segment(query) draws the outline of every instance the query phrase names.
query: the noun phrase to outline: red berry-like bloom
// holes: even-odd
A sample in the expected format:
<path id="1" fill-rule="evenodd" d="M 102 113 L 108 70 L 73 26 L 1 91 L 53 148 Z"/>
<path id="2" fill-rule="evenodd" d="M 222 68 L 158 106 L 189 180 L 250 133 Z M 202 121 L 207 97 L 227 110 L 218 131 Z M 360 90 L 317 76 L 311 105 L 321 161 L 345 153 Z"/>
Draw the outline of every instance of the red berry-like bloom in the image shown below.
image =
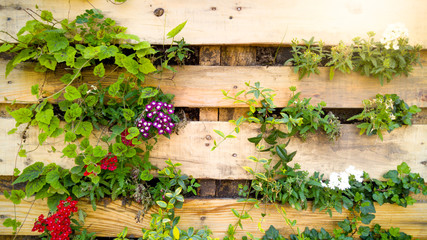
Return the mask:
<path id="1" fill-rule="evenodd" d="M 127 137 L 125 136 L 129 135 L 128 129 L 125 129 L 121 134 L 121 139 L 122 143 L 128 146 L 136 146 L 132 143 L 132 139 L 129 140 L 125 138 Z"/>
<path id="2" fill-rule="evenodd" d="M 69 240 L 69 236 L 72 232 L 70 225 L 70 217 L 71 213 L 75 213 L 79 209 L 75 206 L 79 201 L 73 201 L 71 197 L 67 197 L 66 201 L 63 200 L 62 199 L 57 207 L 57 212 L 45 219 L 43 214 L 39 216 L 37 220 L 34 224 L 32 231 L 45 232 L 51 236 L 51 240 Z"/>
<path id="3" fill-rule="evenodd" d="M 118 160 L 117 161 L 117 156 L 112 156 L 111 158 L 111 153 L 109 153 L 105 158 L 101 160 L 101 169 L 105 170 L 109 169 L 107 170 L 113 171 L 117 168 L 116 164 Z"/>

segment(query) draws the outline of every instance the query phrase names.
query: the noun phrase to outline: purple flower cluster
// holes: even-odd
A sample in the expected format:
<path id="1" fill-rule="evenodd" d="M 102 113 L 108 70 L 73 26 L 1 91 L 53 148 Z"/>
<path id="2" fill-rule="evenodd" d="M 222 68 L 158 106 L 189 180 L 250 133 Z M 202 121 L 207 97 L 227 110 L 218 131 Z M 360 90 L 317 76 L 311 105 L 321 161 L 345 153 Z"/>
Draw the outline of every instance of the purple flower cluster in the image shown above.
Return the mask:
<path id="1" fill-rule="evenodd" d="M 137 122 L 137 126 L 143 137 L 148 138 L 150 137 L 150 130 L 153 129 L 157 129 L 157 133 L 160 135 L 166 133 L 170 134 L 172 131 L 175 125 L 172 121 L 170 115 L 174 114 L 173 105 L 165 102 L 159 102 L 153 101 L 145 107 L 145 113 L 143 118 Z"/>

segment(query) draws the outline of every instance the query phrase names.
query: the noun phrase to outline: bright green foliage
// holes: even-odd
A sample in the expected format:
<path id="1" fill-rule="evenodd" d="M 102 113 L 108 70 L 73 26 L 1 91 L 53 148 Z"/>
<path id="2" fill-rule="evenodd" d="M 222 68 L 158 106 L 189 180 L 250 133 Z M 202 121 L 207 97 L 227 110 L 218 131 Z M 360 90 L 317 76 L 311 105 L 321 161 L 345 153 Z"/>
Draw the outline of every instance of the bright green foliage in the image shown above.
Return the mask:
<path id="1" fill-rule="evenodd" d="M 364 108 L 363 112 L 348 119 L 349 120 L 358 120 L 364 122 L 356 126 L 361 129 L 360 131 L 360 136 L 364 133 L 369 136 L 374 135 L 378 135 L 381 140 L 383 140 L 383 131 L 385 130 L 389 132 L 404 125 L 412 125 L 411 119 L 413 114 L 416 114 L 422 110 L 415 105 L 409 106 L 395 94 L 384 94 L 386 95 L 377 94 L 375 99 L 371 100 L 363 100 Z"/>
<path id="2" fill-rule="evenodd" d="M 339 45 L 332 47 L 330 53 L 326 53 L 327 56 L 329 60 L 325 65 L 330 67 L 330 72 L 329 76 L 331 81 L 335 75 L 335 71 L 338 70 L 342 72 L 343 73 L 347 73 L 347 74 L 354 70 L 353 61 L 352 63 L 353 54 L 353 50 L 354 52 L 353 46 L 347 46 L 342 42 L 340 42 Z"/>
<path id="3" fill-rule="evenodd" d="M 324 50 L 323 49 L 324 43 L 321 41 L 318 42 L 314 41 L 314 36 L 308 41 L 304 39 L 302 41 L 303 45 L 298 45 L 301 43 L 296 39 L 292 40 L 291 45 L 293 54 L 291 59 L 290 59 L 285 63 L 292 62 L 294 66 L 294 72 L 299 74 L 299 81 L 305 76 L 309 77 L 311 73 L 319 74 L 320 72 L 318 67 L 325 56 Z"/>

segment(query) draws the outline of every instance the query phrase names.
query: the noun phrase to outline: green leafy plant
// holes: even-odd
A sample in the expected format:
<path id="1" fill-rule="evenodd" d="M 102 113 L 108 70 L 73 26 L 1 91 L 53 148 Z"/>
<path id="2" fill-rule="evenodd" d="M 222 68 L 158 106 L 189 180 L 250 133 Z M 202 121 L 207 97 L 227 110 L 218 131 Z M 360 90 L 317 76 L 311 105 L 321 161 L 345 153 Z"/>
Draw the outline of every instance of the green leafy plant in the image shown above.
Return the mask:
<path id="1" fill-rule="evenodd" d="M 319 69 L 318 67 L 325 56 L 324 50 L 323 48 L 324 44 L 321 40 L 320 42 L 314 41 L 314 36 L 309 40 L 302 39 L 302 43 L 296 39 L 293 39 L 291 44 L 292 50 L 292 58 L 288 60 L 284 63 L 292 62 L 294 67 L 293 68 L 295 73 L 298 73 L 300 81 L 305 76 L 309 77 L 311 73 L 319 74 Z"/>
<path id="2" fill-rule="evenodd" d="M 330 53 L 325 54 L 327 55 L 328 61 L 325 66 L 331 67 L 330 68 L 330 72 L 329 76 L 331 81 L 335 75 L 335 71 L 338 70 L 342 72 L 343 73 L 350 73 L 352 72 L 354 68 L 352 60 L 354 52 L 353 46 L 349 46 L 345 45 L 342 41 L 336 46 L 332 47 Z"/>
<path id="3" fill-rule="evenodd" d="M 371 100 L 363 100 L 364 108 L 363 112 L 348 119 L 349 120 L 358 120 L 364 122 L 356 126 L 361 129 L 360 132 L 361 136 L 365 131 L 368 136 L 376 134 L 383 141 L 383 131 L 385 130 L 389 132 L 404 125 L 412 125 L 411 119 L 413 114 L 416 114 L 422 110 L 415 105 L 409 107 L 400 97 L 395 94 L 384 94 L 386 95 L 377 94 L 375 99 Z"/>
<path id="4" fill-rule="evenodd" d="M 368 39 L 362 39 L 358 37 L 353 40 L 354 55 L 353 62 L 355 71 L 367 76 L 372 76 L 380 80 L 381 86 L 385 81 L 389 82 L 393 77 L 403 75 L 408 76 L 413 69 L 413 64 L 420 64 L 420 51 L 422 47 L 418 45 L 413 46 L 409 45 L 409 39 L 407 36 L 407 30 L 400 30 L 392 34 L 390 32 L 386 32 L 381 42 L 379 42 L 374 40 L 375 32 L 368 32 Z M 388 37 L 388 35 L 393 35 L 393 37 Z M 392 29 L 389 31 L 396 31 Z"/>

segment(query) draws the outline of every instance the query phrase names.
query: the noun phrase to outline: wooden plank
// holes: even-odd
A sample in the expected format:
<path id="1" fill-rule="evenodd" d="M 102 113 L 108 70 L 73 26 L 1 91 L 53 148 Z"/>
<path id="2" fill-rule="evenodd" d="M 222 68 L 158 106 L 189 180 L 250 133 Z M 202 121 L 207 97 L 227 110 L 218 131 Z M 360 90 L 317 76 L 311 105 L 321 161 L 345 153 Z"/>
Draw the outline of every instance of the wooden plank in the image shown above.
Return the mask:
<path id="1" fill-rule="evenodd" d="M 185 66 L 179 68 L 172 81 L 167 79 L 173 78 L 170 72 L 163 73 L 164 80 L 160 81 L 154 78 L 147 77 L 146 85 L 159 86 L 166 93 L 175 94 L 175 105 L 182 107 L 243 107 L 243 105 L 237 105 L 229 100 L 224 100 L 221 90 L 226 90 L 233 94 L 245 88 L 245 82 L 251 81 L 252 84 L 258 80 L 263 87 L 276 90 L 275 104 L 279 107 L 285 106 L 290 96 L 289 86 L 296 86 L 298 90 L 302 92 L 302 97 L 312 98 L 313 105 L 324 100 L 329 108 L 362 108 L 362 99 L 374 98 L 377 93 L 396 93 L 409 104 L 415 104 L 421 107 L 427 107 L 427 68 L 415 67 L 414 72 L 408 77 L 399 77 L 381 86 L 378 80 L 362 76 L 356 73 L 348 75 L 337 73 L 331 82 L 328 77 L 328 68 L 321 68 L 321 74 L 299 81 L 297 76 L 290 67 L 238 66 Z M 46 77 L 42 74 L 36 73 L 27 65 L 19 65 L 5 80 L 3 71 L 0 72 L 0 103 L 11 102 L 15 99 L 19 102 L 26 103 L 36 101 L 30 90 L 32 85 L 43 82 Z M 47 76 L 47 83 L 44 88 L 46 97 L 53 94 L 64 86 L 58 79 L 65 72 L 58 71 L 55 77 L 52 73 Z M 88 84 L 95 84 L 97 80 L 93 76 L 91 71 L 83 73 Z M 116 81 L 118 74 L 114 73 L 102 80 L 106 84 L 110 84 Z M 7 61 L 0 61 L 0 69 L 4 69 Z M 5 97 L 10 101 L 5 101 Z"/>
<path id="2" fill-rule="evenodd" d="M 198 229 L 208 226 L 213 232 L 213 236 L 222 239 L 225 235 L 229 224 L 233 224 L 237 221 L 231 210 L 233 208 L 240 212 L 243 208 L 244 203 L 237 203 L 235 199 L 187 199 L 182 209 L 176 209 L 176 215 L 181 217 L 179 226 L 184 229 L 192 226 Z M 93 211 L 90 205 L 83 202 L 79 203 L 78 207 L 85 210 L 88 214 L 85 225 L 89 232 L 96 232 L 98 236 L 113 236 L 122 231 L 126 225 L 129 229 L 128 234 L 132 234 L 136 237 L 142 236 L 141 227 L 149 227 L 150 214 L 154 212 L 154 207 L 149 212 L 141 223 L 135 223 L 134 219 L 136 212 L 142 208 L 136 204 L 123 207 L 120 200 L 104 205 L 99 203 L 97 210 Z M 387 229 L 391 227 L 400 227 L 400 230 L 412 235 L 417 238 L 426 239 L 425 224 L 427 220 L 427 203 L 417 203 L 406 208 L 388 204 L 381 206 L 376 205 L 376 217 L 372 224 L 378 223 Z M 258 223 L 261 219 L 261 213 L 267 213 L 261 225 L 266 231 L 270 225 L 274 225 L 281 233 L 287 235 L 292 233 L 282 217 L 273 205 L 268 205 L 259 209 L 253 209 L 250 213 L 254 220 L 243 220 L 244 230 L 237 229 L 238 236 L 250 232 L 259 237 L 263 236 L 258 230 Z M 319 229 L 323 227 L 329 232 L 338 227 L 337 223 L 350 215 L 345 210 L 342 215 L 334 212 L 332 219 L 325 212 L 297 211 L 289 207 L 285 207 L 288 218 L 297 220 L 297 225 L 302 231 L 305 226 Z M 35 219 L 41 214 L 46 215 L 48 209 L 44 200 L 37 200 L 33 206 L 24 225 L 21 230 L 20 235 L 37 235 L 31 229 Z M 5 218 L 13 215 L 13 204 L 2 196 L 0 196 L 0 211 Z M 32 201 L 23 201 L 17 208 L 17 218 L 22 221 L 30 208 Z M 0 225 L 0 234 L 11 234 L 11 229 Z M 249 209 L 253 206 L 248 204 L 245 209 Z"/>
<path id="3" fill-rule="evenodd" d="M 199 55 L 199 61 L 200 65 L 205 66 L 215 66 L 220 65 L 220 60 L 221 50 L 219 46 L 203 46 L 200 48 Z M 200 108 L 199 119 L 201 121 L 218 121 L 218 108 Z"/>
<path id="4" fill-rule="evenodd" d="M 32 8 L 37 4 L 41 9 L 47 9 L 52 11 L 57 19 L 70 18 L 82 13 L 83 9 L 90 9 L 94 6 L 103 11 L 106 16 L 114 19 L 121 25 L 127 27 L 129 33 L 138 35 L 142 39 L 157 44 L 164 44 L 164 30 L 168 31 L 183 21 L 188 20 L 186 27 L 178 37 L 184 36 L 189 43 L 205 45 L 216 44 L 289 44 L 294 37 L 308 39 L 313 36 L 324 41 L 328 44 L 337 44 L 341 39 L 348 44 L 356 36 L 365 36 L 368 31 L 378 32 L 378 39 L 389 24 L 400 22 L 404 23 L 409 30 L 411 43 L 418 43 L 427 48 L 427 26 L 425 19 L 425 11 L 427 4 L 424 0 L 407 0 L 404 4 L 399 0 L 378 0 L 373 2 L 368 0 L 345 2 L 338 0 L 329 0 L 327 4 L 312 0 L 293 0 L 289 1 L 273 0 L 266 2 L 261 0 L 243 1 L 234 1 L 224 0 L 212 2 L 208 0 L 190 0 L 185 3 L 160 0 L 138 1 L 129 1 L 121 5 L 108 4 L 103 0 L 79 1 L 30 0 L 2 0 L 0 10 L 0 28 L 12 34 L 16 34 L 26 21 L 32 19 L 21 9 Z M 156 16 L 155 11 L 159 7 L 165 11 L 162 16 Z"/>
<path id="5" fill-rule="evenodd" d="M 342 125 L 342 135 L 337 142 L 330 142 L 321 134 L 310 135 L 304 143 L 297 138 L 293 138 L 287 150 L 298 152 L 294 160 L 300 164 L 302 168 L 310 172 L 319 171 L 326 173 L 343 171 L 350 165 L 368 172 L 371 177 L 379 178 L 388 170 L 395 169 L 397 165 L 404 161 L 416 172 L 427 178 L 427 152 L 426 143 L 427 125 L 416 125 L 397 129 L 389 134 L 385 133 L 383 142 L 376 136 L 359 136 L 358 130 L 355 125 Z M 224 179 L 246 179 L 251 178 L 242 167 L 249 166 L 255 169 L 256 165 L 246 158 L 249 156 L 268 157 L 255 151 L 254 145 L 250 143 L 245 139 L 258 135 L 257 125 L 245 125 L 235 139 L 229 139 L 225 142 L 215 151 L 210 151 L 214 140 L 219 141 L 219 136 L 214 133 L 214 129 L 220 130 L 227 134 L 232 131 L 233 126 L 226 122 L 188 122 L 185 128 L 181 129 L 179 135 L 172 135 L 170 140 L 162 137 L 154 148 L 150 156 L 152 163 L 160 167 L 165 166 L 164 161 L 170 158 L 173 162 L 181 162 L 183 172 L 197 178 Z M 0 175 L 12 175 L 20 139 L 18 134 L 7 135 L 7 131 L 14 126 L 14 119 L 0 119 L 0 150 L 2 154 L 0 164 Z M 17 167 L 22 170 L 28 165 L 40 160 L 46 163 L 54 162 L 69 169 L 74 163 L 71 159 L 61 158 L 61 152 L 51 153 L 51 143 L 60 151 L 64 146 L 62 139 L 48 139 L 44 145 L 27 154 L 28 158 L 17 158 Z M 30 150 L 35 149 L 38 143 L 36 128 L 31 128 L 26 132 L 25 149 Z"/>

